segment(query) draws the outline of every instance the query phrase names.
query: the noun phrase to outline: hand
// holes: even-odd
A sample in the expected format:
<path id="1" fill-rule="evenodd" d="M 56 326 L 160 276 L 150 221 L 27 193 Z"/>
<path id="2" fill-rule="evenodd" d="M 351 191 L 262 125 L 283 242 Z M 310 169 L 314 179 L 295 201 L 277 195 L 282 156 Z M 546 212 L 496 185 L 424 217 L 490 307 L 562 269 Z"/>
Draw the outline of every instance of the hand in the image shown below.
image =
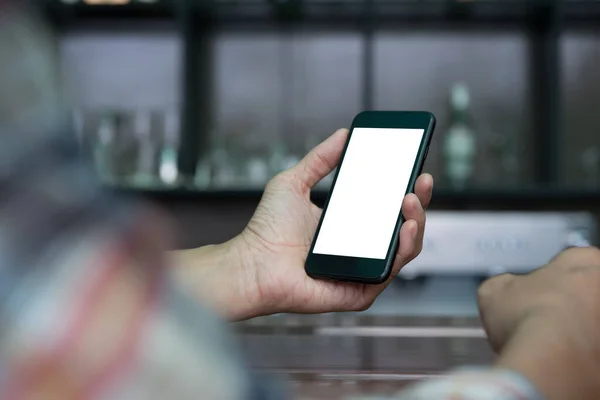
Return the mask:
<path id="1" fill-rule="evenodd" d="M 255 296 L 249 302 L 259 305 L 254 314 L 268 314 L 281 312 L 314 313 L 363 310 L 368 308 L 400 270 L 405 265 L 421 252 L 426 217 L 425 212 L 432 196 L 433 178 L 427 174 L 420 176 L 416 183 L 416 194 L 408 194 L 404 200 L 402 208 L 405 221 L 400 232 L 400 243 L 391 276 L 387 282 L 379 285 L 370 285 L 319 280 L 308 277 L 304 269 L 305 261 L 322 212 L 310 199 L 310 191 L 319 181 L 333 171 L 340 159 L 348 134 L 348 130 L 339 130 L 309 153 L 299 164 L 275 177 L 267 186 L 263 197 L 254 215 L 241 235 L 236 239 L 238 251 L 248 261 L 243 276 L 254 285 Z"/>
<path id="2" fill-rule="evenodd" d="M 479 291 L 479 299 L 481 316 L 492 346 L 500 355 L 498 366 L 514 369 L 524 374 L 550 399 L 595 399 L 600 391 L 600 381 L 596 378 L 600 372 L 600 251 L 594 248 L 568 249 L 561 253 L 546 266 L 526 276 L 502 275 L 484 282 Z"/>

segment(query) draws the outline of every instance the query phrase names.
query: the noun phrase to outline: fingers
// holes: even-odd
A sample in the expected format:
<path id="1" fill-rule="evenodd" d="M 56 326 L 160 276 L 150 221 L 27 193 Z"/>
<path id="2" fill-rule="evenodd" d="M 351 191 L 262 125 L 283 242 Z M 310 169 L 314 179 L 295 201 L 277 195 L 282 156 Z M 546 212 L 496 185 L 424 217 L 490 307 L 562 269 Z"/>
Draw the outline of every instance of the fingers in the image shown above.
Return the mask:
<path id="1" fill-rule="evenodd" d="M 367 304 L 367 308 L 394 278 L 395 279 L 402 267 L 412 259 L 416 249 L 419 232 L 419 228 L 417 222 L 414 220 L 404 221 L 399 234 L 399 248 L 392 269 L 390 276 L 387 281 L 379 285 L 370 286 L 367 288 L 366 295 L 364 299 Z"/>
<path id="2" fill-rule="evenodd" d="M 402 207 L 403 216 L 405 220 L 400 230 L 399 237 L 399 245 L 390 278 L 382 284 L 370 287 L 366 290 L 365 303 L 367 307 L 398 274 L 403 267 L 420 253 L 422 249 L 426 218 L 425 209 L 428 207 L 431 200 L 433 187 L 433 179 L 431 175 L 427 174 L 423 174 L 417 180 L 415 187 L 415 194 L 410 194 L 405 197 Z"/>
<path id="3" fill-rule="evenodd" d="M 416 226 L 416 236 L 414 246 L 405 261 L 408 262 L 418 255 L 422 249 L 423 240 L 426 220 L 426 213 L 421 203 L 415 194 L 410 194 L 405 197 L 402 208 L 403 216 L 406 222 L 413 221 Z M 402 250 L 402 242 L 399 249 Z"/>
<path id="4" fill-rule="evenodd" d="M 395 277 L 399 273 L 400 269 L 416 256 L 416 249 L 418 246 L 418 239 L 420 235 L 417 221 L 411 219 L 405 222 L 402 226 L 399 235 L 399 246 L 392 272 L 392 277 Z"/>
<path id="5" fill-rule="evenodd" d="M 309 152 L 292 170 L 295 176 L 303 183 L 310 188 L 314 187 L 319 181 L 331 173 L 337 166 L 341 157 L 348 135 L 348 129 L 340 129 L 327 139 Z"/>
<path id="6" fill-rule="evenodd" d="M 402 207 L 403 216 L 405 220 L 400 232 L 398 253 L 392 274 L 397 275 L 401 268 L 417 256 L 422 251 L 426 220 L 426 215 L 425 210 L 428 206 L 431 200 L 433 188 L 433 177 L 429 174 L 423 174 L 417 180 L 415 187 L 415 194 L 410 194 L 405 197 Z"/>
<path id="7" fill-rule="evenodd" d="M 557 254 L 548 264 L 551 265 L 568 266 L 566 267 L 582 265 L 600 266 L 600 250 L 595 247 L 571 247 Z"/>
<path id="8" fill-rule="evenodd" d="M 433 189 L 433 178 L 430 174 L 426 173 L 420 176 L 417 180 L 415 186 L 415 193 L 419 200 L 422 206 L 426 211 L 431 201 Z"/>

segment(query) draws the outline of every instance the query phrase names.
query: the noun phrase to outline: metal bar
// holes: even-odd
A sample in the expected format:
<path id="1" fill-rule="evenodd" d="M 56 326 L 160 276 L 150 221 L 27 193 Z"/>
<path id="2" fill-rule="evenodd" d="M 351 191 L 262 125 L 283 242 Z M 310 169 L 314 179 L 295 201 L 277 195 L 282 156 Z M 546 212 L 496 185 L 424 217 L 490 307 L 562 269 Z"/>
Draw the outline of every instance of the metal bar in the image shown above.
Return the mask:
<path id="1" fill-rule="evenodd" d="M 278 106 L 278 111 L 279 123 L 277 135 L 278 139 L 287 147 L 293 139 L 295 132 L 293 124 L 293 108 L 295 97 L 294 88 L 297 77 L 295 73 L 296 67 L 294 58 L 296 45 L 293 22 L 291 21 L 279 21 L 279 30 L 278 34 L 279 48 L 279 72 L 280 88 Z"/>
<path id="2" fill-rule="evenodd" d="M 342 336 L 375 337 L 393 337 L 416 338 L 485 338 L 487 337 L 483 328 L 440 327 L 324 327 L 315 329 L 315 335 Z"/>
<path id="3" fill-rule="evenodd" d="M 561 117 L 560 96 L 560 61 L 559 44 L 562 15 L 561 0 L 554 0 L 541 7 L 538 18 L 532 26 L 531 59 L 531 69 L 534 123 L 533 146 L 537 152 L 536 161 L 534 166 L 535 178 L 538 184 L 547 185 L 553 185 L 557 183 L 559 178 L 560 156 L 559 152 L 560 146 Z"/>
<path id="4" fill-rule="evenodd" d="M 415 18 L 430 21 L 448 20 L 465 21 L 476 20 L 480 18 L 490 21 L 499 21 L 521 20 L 528 15 L 538 3 L 529 1 L 483 1 L 471 2 L 449 1 L 398 1 L 378 2 L 373 4 L 373 14 L 376 18 L 405 19 L 409 20 Z M 311 2 L 299 0 L 290 0 L 252 1 L 248 0 L 243 2 L 227 2 L 221 1 L 215 8 L 216 14 L 219 18 L 268 17 L 271 13 L 271 7 L 276 6 L 279 11 L 278 15 L 283 16 L 287 19 L 335 18 L 359 18 L 363 20 L 365 16 L 363 6 L 366 1 L 327 1 Z"/>

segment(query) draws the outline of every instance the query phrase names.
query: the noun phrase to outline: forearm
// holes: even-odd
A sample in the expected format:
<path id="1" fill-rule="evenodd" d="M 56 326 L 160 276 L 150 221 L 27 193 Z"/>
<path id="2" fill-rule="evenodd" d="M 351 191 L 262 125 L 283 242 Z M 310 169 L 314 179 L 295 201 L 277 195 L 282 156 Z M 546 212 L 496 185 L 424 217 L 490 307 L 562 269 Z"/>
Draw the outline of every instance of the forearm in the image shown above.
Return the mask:
<path id="1" fill-rule="evenodd" d="M 261 305 L 260 294 L 256 287 L 256 279 L 252 275 L 251 269 L 246 267 L 248 261 L 239 249 L 236 237 L 228 242 L 217 245 L 211 245 L 189 250 L 171 251 L 169 255 L 172 267 L 176 280 L 186 292 L 213 309 L 224 318 L 233 321 L 251 318 L 261 314 Z"/>
<path id="2" fill-rule="evenodd" d="M 522 374 L 549 400 L 576 399 L 580 400 L 597 399 L 599 387 L 597 377 L 597 370 L 593 361 L 590 356 L 594 357 L 592 349 L 585 350 L 572 337 L 555 335 L 551 332 L 540 331 L 539 335 L 533 341 L 530 334 L 522 340 L 518 337 L 511 341 L 500 356 L 496 365 L 500 368 L 508 368 Z"/>
<path id="3" fill-rule="evenodd" d="M 595 360 L 598 356 L 583 337 L 579 335 L 581 327 L 565 318 L 554 324 L 541 326 L 532 317 L 527 324 L 521 326 L 503 349 L 494 366 L 489 369 L 456 372 L 444 378 L 421 383 L 401 394 L 398 400 L 420 398 L 470 400 L 496 399 L 501 400 L 562 400 L 566 399 L 589 400 L 597 399 L 600 392 L 600 382 L 597 378 L 599 363 Z"/>

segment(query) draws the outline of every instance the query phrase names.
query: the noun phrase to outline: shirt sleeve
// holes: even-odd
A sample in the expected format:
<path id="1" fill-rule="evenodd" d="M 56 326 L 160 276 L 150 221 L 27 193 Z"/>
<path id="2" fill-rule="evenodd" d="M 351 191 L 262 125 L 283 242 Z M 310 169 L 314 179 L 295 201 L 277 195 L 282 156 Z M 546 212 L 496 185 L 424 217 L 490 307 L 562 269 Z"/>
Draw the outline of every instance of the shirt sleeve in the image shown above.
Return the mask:
<path id="1" fill-rule="evenodd" d="M 540 392 L 524 377 L 520 374 L 510 370 L 492 369 L 471 369 L 456 371 L 443 378 L 429 380 L 415 384 L 391 399 L 398 400 L 429 400 L 433 399 L 440 400 L 544 400 Z"/>

